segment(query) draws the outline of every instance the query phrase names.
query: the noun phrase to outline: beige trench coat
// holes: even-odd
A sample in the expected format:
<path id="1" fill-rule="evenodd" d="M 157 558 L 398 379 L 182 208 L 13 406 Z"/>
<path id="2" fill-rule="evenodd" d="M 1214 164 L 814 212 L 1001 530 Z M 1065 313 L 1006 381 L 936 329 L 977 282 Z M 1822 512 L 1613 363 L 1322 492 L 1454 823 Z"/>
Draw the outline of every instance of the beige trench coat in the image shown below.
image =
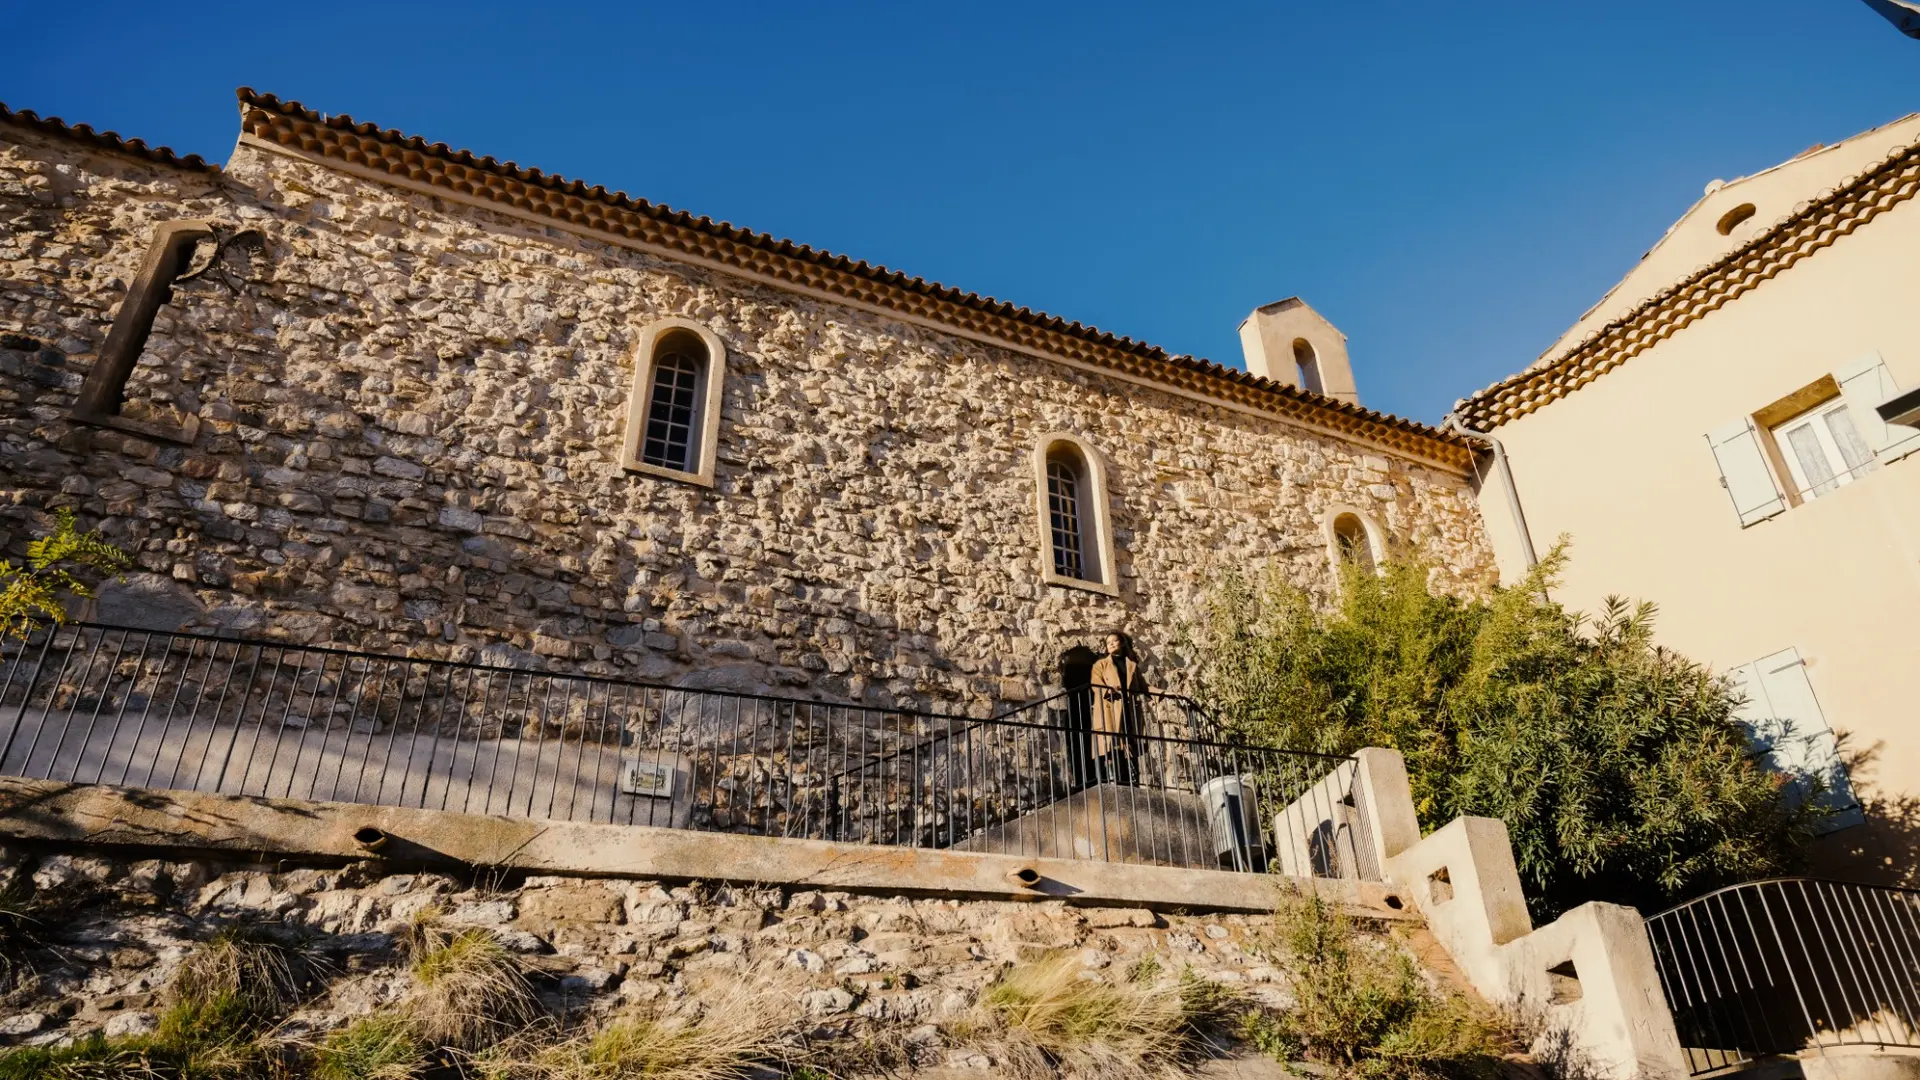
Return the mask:
<path id="1" fill-rule="evenodd" d="M 1092 697 L 1091 722 L 1094 733 L 1092 750 L 1095 755 L 1103 755 L 1126 744 L 1113 736 L 1128 734 L 1131 726 L 1128 721 L 1128 704 L 1118 693 L 1123 690 L 1129 693 L 1145 693 L 1148 688 L 1138 658 L 1128 658 L 1126 686 L 1122 685 L 1121 677 L 1111 656 L 1102 656 L 1092 667 L 1090 678 Z M 1133 702 L 1130 710 L 1137 716 L 1141 703 Z"/>

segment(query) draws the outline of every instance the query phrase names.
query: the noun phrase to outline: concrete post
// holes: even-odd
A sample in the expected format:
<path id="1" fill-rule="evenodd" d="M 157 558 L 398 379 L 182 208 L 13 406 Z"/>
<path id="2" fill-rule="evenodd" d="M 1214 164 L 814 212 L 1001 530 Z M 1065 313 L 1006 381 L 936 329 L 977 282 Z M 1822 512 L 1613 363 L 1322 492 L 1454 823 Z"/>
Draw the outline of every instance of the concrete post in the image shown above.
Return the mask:
<path id="1" fill-rule="evenodd" d="M 1370 845 L 1374 866 L 1384 869 L 1389 861 L 1420 841 L 1421 835 L 1403 755 L 1396 750 L 1368 747 L 1356 752 L 1357 770 L 1354 786 L 1356 805 L 1364 808 L 1362 815 L 1366 828 L 1365 842 Z"/>

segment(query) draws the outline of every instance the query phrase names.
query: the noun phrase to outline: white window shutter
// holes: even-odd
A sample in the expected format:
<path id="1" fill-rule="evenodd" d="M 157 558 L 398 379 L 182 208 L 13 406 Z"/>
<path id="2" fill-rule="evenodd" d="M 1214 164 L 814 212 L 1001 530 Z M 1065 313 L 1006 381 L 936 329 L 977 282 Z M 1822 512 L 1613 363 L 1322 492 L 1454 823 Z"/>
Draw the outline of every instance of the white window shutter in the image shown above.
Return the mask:
<path id="1" fill-rule="evenodd" d="M 1878 352 L 1874 352 L 1856 359 L 1836 370 L 1833 374 L 1857 428 L 1880 462 L 1890 462 L 1920 449 L 1920 428 L 1886 424 L 1877 413 L 1876 406 L 1894 396 L 1899 389 Z"/>
<path id="2" fill-rule="evenodd" d="M 1730 678 L 1749 700 L 1737 716 L 1751 731 L 1757 747 L 1765 748 L 1772 767 L 1790 776 L 1810 779 L 1818 776 L 1826 790 L 1820 801 L 1835 813 L 1824 824 L 1824 832 L 1861 824 L 1864 819 L 1838 751 L 1837 739 L 1824 717 L 1806 674 L 1804 662 L 1797 650 L 1791 648 L 1727 672 Z"/>
<path id="3" fill-rule="evenodd" d="M 1757 434 L 1750 418 L 1743 418 L 1708 434 L 1707 438 L 1719 468 L 1723 484 L 1732 500 L 1741 525 L 1745 527 L 1781 513 L 1787 505 L 1775 482 L 1773 474 L 1760 447 Z"/>

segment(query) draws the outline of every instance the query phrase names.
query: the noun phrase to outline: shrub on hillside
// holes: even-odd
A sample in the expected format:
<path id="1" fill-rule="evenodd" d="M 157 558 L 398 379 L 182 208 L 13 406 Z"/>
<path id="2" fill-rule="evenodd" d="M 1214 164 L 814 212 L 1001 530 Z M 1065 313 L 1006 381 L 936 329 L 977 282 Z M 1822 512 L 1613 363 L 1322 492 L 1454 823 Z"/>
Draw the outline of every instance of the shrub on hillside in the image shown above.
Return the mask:
<path id="1" fill-rule="evenodd" d="M 1563 542 L 1525 580 L 1480 602 L 1432 594 L 1419 565 L 1390 565 L 1380 576 L 1349 571 L 1334 610 L 1318 613 L 1308 597 L 1274 577 L 1256 584 L 1232 577 L 1215 594 L 1194 642 L 1203 657 L 1200 692 L 1234 735 L 1276 746 L 1344 754 L 1372 744 L 1404 753 L 1422 827 L 1431 830 L 1462 814 L 1500 818 L 1507 824 L 1535 914 L 1544 918 L 1591 899 L 1655 907 L 1718 884 L 1783 872 L 1794 865 L 1820 816 L 1816 779 L 1799 783 L 1765 767 L 1735 712 L 1741 702 L 1725 679 L 1652 641 L 1654 607 L 1611 599 L 1597 619 L 1568 611 L 1547 596 L 1567 561 Z"/>

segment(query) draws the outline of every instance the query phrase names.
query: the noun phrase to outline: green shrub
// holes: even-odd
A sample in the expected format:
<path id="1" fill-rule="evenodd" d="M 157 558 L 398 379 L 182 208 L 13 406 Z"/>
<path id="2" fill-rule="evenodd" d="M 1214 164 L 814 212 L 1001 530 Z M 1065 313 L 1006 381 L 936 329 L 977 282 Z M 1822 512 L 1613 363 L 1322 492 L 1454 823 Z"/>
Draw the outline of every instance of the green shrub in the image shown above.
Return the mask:
<path id="1" fill-rule="evenodd" d="M 1250 1015 L 1245 1033 L 1260 1049 L 1282 1060 L 1310 1060 L 1349 1076 L 1370 1078 L 1491 1077 L 1499 1075 L 1499 1058 L 1508 1049 L 1506 1035 L 1468 999 L 1429 986 L 1410 955 L 1387 940 L 1366 935 L 1335 904 L 1316 895 L 1292 893 L 1278 908 L 1274 937 L 1256 947 L 1279 971 L 1295 1002 L 1288 1012 Z"/>
<path id="2" fill-rule="evenodd" d="M 130 557 L 92 531 L 79 530 L 72 510 L 63 508 L 56 511 L 57 522 L 52 534 L 28 543 L 24 565 L 0 558 L 0 637 L 25 637 L 43 620 L 58 624 L 65 621 L 69 599 L 91 597 L 92 591 L 79 574 L 110 575 L 121 573 L 131 565 Z"/>
<path id="3" fill-rule="evenodd" d="M 1480 603 L 1432 594 L 1419 565 L 1389 565 L 1380 576 L 1348 571 L 1336 607 L 1325 615 L 1276 576 L 1258 584 L 1231 577 L 1216 592 L 1193 642 L 1203 658 L 1199 690 L 1232 734 L 1268 745 L 1342 754 L 1373 744 L 1404 753 L 1420 820 L 1429 831 L 1461 815 L 1496 817 L 1506 822 L 1536 917 L 1547 918 L 1585 901 L 1605 900 L 1651 908 L 1730 881 L 1777 874 L 1793 868 L 1820 816 L 1815 779 L 1798 787 L 1763 764 L 1734 714 L 1740 703 L 1727 681 L 1652 642 L 1653 607 L 1611 599 L 1597 620 L 1568 611 L 1547 597 L 1567 561 L 1563 543 L 1526 579 Z"/>

